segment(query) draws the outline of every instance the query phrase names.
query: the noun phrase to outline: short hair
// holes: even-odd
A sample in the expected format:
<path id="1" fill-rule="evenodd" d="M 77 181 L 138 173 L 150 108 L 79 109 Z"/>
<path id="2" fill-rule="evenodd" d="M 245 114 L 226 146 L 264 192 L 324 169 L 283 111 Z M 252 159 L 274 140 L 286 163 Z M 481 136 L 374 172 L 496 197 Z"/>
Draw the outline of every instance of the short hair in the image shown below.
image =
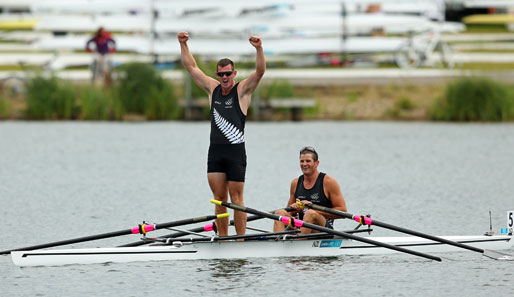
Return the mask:
<path id="1" fill-rule="evenodd" d="M 308 153 L 312 154 L 314 161 L 318 161 L 318 154 L 314 148 L 310 146 L 306 146 L 300 150 L 300 157 L 303 154 L 308 154 Z"/>
<path id="2" fill-rule="evenodd" d="M 219 67 L 224 67 L 228 65 L 230 65 L 232 66 L 232 70 L 234 70 L 235 67 L 233 61 L 227 58 L 222 58 L 224 59 L 220 59 L 217 63 L 217 67 L 216 71 L 218 68 Z"/>

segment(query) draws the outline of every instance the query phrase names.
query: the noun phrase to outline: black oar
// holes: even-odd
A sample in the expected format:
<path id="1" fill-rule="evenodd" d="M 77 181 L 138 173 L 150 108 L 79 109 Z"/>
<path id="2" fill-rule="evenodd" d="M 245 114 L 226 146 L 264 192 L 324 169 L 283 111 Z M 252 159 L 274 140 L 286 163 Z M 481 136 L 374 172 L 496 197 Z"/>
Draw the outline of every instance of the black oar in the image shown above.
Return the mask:
<path id="1" fill-rule="evenodd" d="M 174 233 L 161 236 L 158 237 L 159 239 L 176 238 L 193 233 L 198 233 L 206 231 L 211 231 L 215 225 L 209 224 L 202 227 L 194 228 L 186 231 L 182 231 Z M 120 245 L 119 247 L 132 247 L 139 246 L 151 243 L 154 241 L 136 241 L 138 242 L 127 243 L 129 244 Z M 261 219 L 264 217 L 257 215 L 247 216 L 247 222 Z M 294 209 L 289 207 L 287 208 L 282 208 L 289 212 Z M 230 220 L 229 224 L 234 226 L 234 220 Z M 279 209 L 269 212 L 273 213 Z"/>
<path id="2" fill-rule="evenodd" d="M 222 205 L 233 209 L 241 211 L 258 215 L 275 220 L 280 221 L 285 224 L 297 227 L 304 227 L 319 231 L 328 233 L 351 239 L 358 241 L 364 242 L 369 244 L 386 248 L 433 260 L 441 261 L 441 258 L 415 251 L 384 243 L 366 238 L 353 235 L 344 232 L 338 231 L 324 227 L 313 224 L 307 223 L 300 220 L 284 216 L 280 216 L 261 211 L 231 203 L 225 202 L 220 201 L 212 199 L 211 202 L 218 205 Z"/>
<path id="3" fill-rule="evenodd" d="M 438 242 L 481 253 L 485 256 L 495 259 L 510 260 L 505 256 L 509 256 L 509 255 L 489 250 L 486 250 L 475 247 L 446 239 L 415 231 L 378 221 L 374 219 L 364 216 L 360 215 L 355 215 L 337 210 L 314 204 L 307 204 L 303 206 L 335 215 L 345 218 L 355 220 L 361 224 L 378 226 L 392 230 L 416 236 L 428 239 L 434 241 Z"/>
<path id="4" fill-rule="evenodd" d="M 224 213 L 224 214 L 204 216 L 176 221 L 158 224 L 143 224 L 133 228 L 123 230 L 100 234 L 77 238 L 60 241 L 37 245 L 10 250 L 2 251 L 1 250 L 0 255 L 7 254 L 13 251 L 21 251 L 39 249 L 58 246 L 77 243 L 108 238 L 132 234 L 142 234 L 159 229 L 178 226 L 195 223 L 211 220 L 218 218 L 224 218 L 229 216 L 229 213 Z"/>

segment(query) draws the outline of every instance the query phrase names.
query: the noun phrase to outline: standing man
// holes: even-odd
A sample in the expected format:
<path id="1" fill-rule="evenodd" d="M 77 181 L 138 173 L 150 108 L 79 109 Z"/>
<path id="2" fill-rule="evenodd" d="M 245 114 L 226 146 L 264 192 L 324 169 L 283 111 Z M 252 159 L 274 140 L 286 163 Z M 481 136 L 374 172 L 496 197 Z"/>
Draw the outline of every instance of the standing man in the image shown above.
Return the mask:
<path id="1" fill-rule="evenodd" d="M 105 84 L 110 85 L 111 83 L 111 78 L 112 62 L 109 55 L 116 51 L 116 43 L 109 32 L 108 32 L 102 27 L 100 27 L 91 39 L 88 40 L 86 44 L 86 50 L 91 53 L 94 51 L 95 53 L 93 65 L 93 73 L 92 82 L 95 82 L 99 78 L 103 79 Z"/>
<path id="2" fill-rule="evenodd" d="M 249 37 L 249 43 L 256 48 L 256 69 L 245 79 L 240 82 L 234 80 L 237 73 L 231 60 L 225 58 L 218 61 L 216 73 L 217 80 L 206 75 L 197 65 L 188 47 L 189 36 L 187 32 L 179 32 L 178 39 L 181 49 L 181 60 L 185 68 L 192 77 L 196 84 L 207 92 L 209 97 L 211 124 L 210 145 L 208 155 L 208 179 L 209 185 L 216 200 L 227 202 L 229 194 L 233 204 L 244 205 L 243 195 L 246 167 L 246 154 L 244 142 L 244 129 L 247 112 L 251 102 L 251 96 L 264 74 L 266 66 L 261 39 L 255 36 Z M 246 229 L 246 213 L 235 210 L 234 215 L 235 228 L 238 235 L 244 234 Z M 228 236 L 228 218 L 215 220 L 219 236 Z M 215 214 L 225 213 L 227 207 L 215 205 Z"/>
<path id="3" fill-rule="evenodd" d="M 275 212 L 277 215 L 290 217 L 298 213 L 300 217 L 305 222 L 333 229 L 333 221 L 338 216 L 308 208 L 303 208 L 304 205 L 313 203 L 337 210 L 347 212 L 347 207 L 339 186 L 335 179 L 318 170 L 319 161 L 318 154 L 314 148 L 310 147 L 304 147 L 300 152 L 300 167 L 303 173 L 300 177 L 293 179 L 290 188 L 290 197 L 287 205 L 295 210 L 288 212 L 282 209 Z M 275 232 L 284 231 L 285 225 L 281 222 L 275 220 L 274 227 Z M 309 228 L 301 227 L 301 234 L 306 234 L 318 232 Z"/>

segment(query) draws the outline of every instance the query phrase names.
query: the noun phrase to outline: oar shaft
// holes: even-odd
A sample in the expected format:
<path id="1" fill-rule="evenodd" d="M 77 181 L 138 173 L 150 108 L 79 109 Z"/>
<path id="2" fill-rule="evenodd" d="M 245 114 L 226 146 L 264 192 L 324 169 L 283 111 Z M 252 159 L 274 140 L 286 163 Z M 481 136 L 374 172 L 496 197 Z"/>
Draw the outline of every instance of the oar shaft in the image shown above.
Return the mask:
<path id="1" fill-rule="evenodd" d="M 360 216 L 336 210 L 322 206 L 314 204 L 308 204 L 307 207 L 339 216 L 344 218 L 348 218 L 367 225 L 373 225 L 396 231 L 431 240 L 466 249 L 477 252 L 484 253 L 484 250 L 473 246 L 468 245 L 427 234 L 412 230 L 382 222 L 364 216 Z"/>
<path id="2" fill-rule="evenodd" d="M 347 238 L 377 246 L 378 246 L 390 249 L 433 260 L 437 261 L 441 261 L 441 258 L 415 251 L 396 246 L 362 237 L 356 236 L 350 234 L 309 223 L 304 222 L 301 220 L 294 219 L 289 217 L 284 217 L 246 207 L 231 203 L 219 201 L 212 199 L 211 202 L 218 205 L 222 205 L 233 209 L 241 211 L 258 215 L 275 220 L 283 222 L 285 224 L 289 224 L 293 225 L 297 227 L 304 227 L 315 230 L 328 233 L 334 234 L 342 237 Z"/>
<path id="3" fill-rule="evenodd" d="M 210 231 L 213 230 L 214 224 L 215 223 L 211 223 L 209 224 L 202 226 L 204 227 L 199 227 L 187 230 L 161 236 L 157 237 L 162 239 L 171 238 L 175 238 L 187 235 L 191 233 L 198 233 L 206 231 Z M 130 243 L 118 246 L 119 247 L 132 247 L 139 246 L 151 243 L 150 241 L 144 241 L 140 240 L 140 241 Z"/>
<path id="4" fill-rule="evenodd" d="M 125 235 L 141 233 L 145 233 L 159 229 L 178 226 L 183 225 L 200 222 L 211 220 L 218 218 L 224 217 L 228 217 L 228 213 L 224 213 L 226 214 L 212 215 L 199 217 L 170 222 L 151 225 L 152 224 L 143 224 L 137 227 L 132 228 L 118 231 L 111 232 L 88 236 L 71 239 L 48 243 L 31 246 L 9 250 L 3 251 L 0 252 L 1 255 L 8 254 L 12 251 L 30 250 L 47 248 L 83 242 L 115 237 Z"/>
<path id="5" fill-rule="evenodd" d="M 130 228 L 129 230 L 125 230 L 94 235 L 77 238 L 48 243 L 19 248 L 10 250 L 2 251 L 0 253 L 1 255 L 8 254 L 13 251 L 20 251 L 40 249 L 59 246 L 77 243 L 88 241 L 96 240 L 125 235 L 132 234 L 132 230 Z"/>
<path id="6" fill-rule="evenodd" d="M 189 232 L 194 233 L 198 233 L 206 231 L 211 231 L 212 229 L 212 223 L 203 227 L 200 227 L 188 230 L 188 232 L 184 232 L 178 232 L 161 236 L 158 237 L 161 238 L 175 238 L 190 234 L 188 233 Z M 150 242 L 140 241 L 136 241 L 138 242 L 134 242 L 123 245 L 118 246 L 120 247 L 132 247 L 144 245 L 149 243 Z M 247 216 L 247 222 L 263 219 L 265 217 L 257 215 Z M 229 224 L 232 226 L 235 224 L 234 220 L 230 220 Z M 289 211 L 293 210 L 293 209 L 289 207 L 287 208 L 281 208 L 287 210 L 285 211 Z M 210 226 L 211 228 L 210 229 L 206 229 L 206 226 Z M 272 210 L 274 211 L 269 212 L 273 213 L 277 210 Z"/>
<path id="7" fill-rule="evenodd" d="M 247 222 L 248 222 L 265 218 L 259 215 L 254 215 L 252 216 L 248 216 L 247 218 Z M 288 211 L 288 212 L 293 210 L 293 208 L 289 207 L 285 208 L 277 209 L 276 210 L 270 211 L 270 213 L 274 213 L 278 210 L 282 210 L 281 209 Z M 230 225 L 234 225 L 235 224 L 234 220 L 230 220 Z"/>
<path id="8" fill-rule="evenodd" d="M 190 224 L 212 220 L 218 218 L 225 218 L 229 216 L 228 212 L 223 214 L 217 215 L 212 215 L 199 217 L 177 221 L 165 223 L 155 224 L 155 230 L 160 229 L 179 226 L 184 225 Z"/>

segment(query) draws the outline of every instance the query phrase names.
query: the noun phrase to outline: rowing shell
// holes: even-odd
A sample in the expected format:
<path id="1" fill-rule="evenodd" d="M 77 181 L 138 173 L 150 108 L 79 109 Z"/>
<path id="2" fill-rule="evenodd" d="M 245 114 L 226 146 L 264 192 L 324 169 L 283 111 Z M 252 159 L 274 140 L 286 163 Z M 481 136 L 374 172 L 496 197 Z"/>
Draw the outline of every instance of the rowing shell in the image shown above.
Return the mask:
<path id="1" fill-rule="evenodd" d="M 74 264 L 89 264 L 113 262 L 117 263 L 143 261 L 161 261 L 184 260 L 213 259 L 239 259 L 265 257 L 328 257 L 352 255 L 372 255 L 396 253 L 394 251 L 348 239 L 332 239 L 304 240 L 267 240 L 238 242 L 234 241 L 193 242 L 177 241 L 170 245 L 154 245 L 139 247 L 98 248 L 21 251 L 11 251 L 12 260 L 16 266 L 52 266 Z M 395 245 L 425 253 L 463 251 L 459 248 L 417 237 L 369 237 L 376 241 Z M 510 249 L 514 244 L 513 236 L 507 235 L 499 236 L 440 236 L 446 239 L 489 250 L 503 250 Z"/>

